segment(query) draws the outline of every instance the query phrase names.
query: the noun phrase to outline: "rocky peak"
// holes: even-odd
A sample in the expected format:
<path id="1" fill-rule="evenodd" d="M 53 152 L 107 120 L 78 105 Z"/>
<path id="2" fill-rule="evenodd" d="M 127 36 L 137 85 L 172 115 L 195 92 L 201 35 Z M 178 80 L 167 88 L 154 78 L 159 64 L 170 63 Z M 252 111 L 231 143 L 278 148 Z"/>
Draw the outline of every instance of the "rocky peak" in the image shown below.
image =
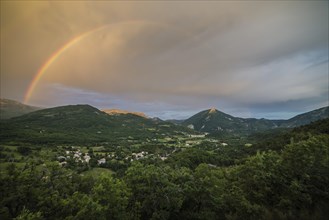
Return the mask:
<path id="1" fill-rule="evenodd" d="M 148 118 L 144 113 L 140 112 L 132 112 L 124 110 L 118 109 L 103 109 L 102 111 L 110 115 L 123 114 L 131 114 L 146 118 Z"/>
<path id="2" fill-rule="evenodd" d="M 209 113 L 214 113 L 218 110 L 215 108 L 211 108 L 209 111 Z"/>

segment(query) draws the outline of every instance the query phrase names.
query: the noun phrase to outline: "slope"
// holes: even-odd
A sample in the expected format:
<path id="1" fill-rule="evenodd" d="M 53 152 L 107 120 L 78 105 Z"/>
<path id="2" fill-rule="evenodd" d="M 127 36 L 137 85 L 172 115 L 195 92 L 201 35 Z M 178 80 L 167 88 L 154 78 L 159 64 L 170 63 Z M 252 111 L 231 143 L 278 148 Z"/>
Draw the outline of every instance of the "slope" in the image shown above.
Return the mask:
<path id="1" fill-rule="evenodd" d="M 182 132 L 188 132 L 189 129 L 166 122 L 160 121 L 156 121 L 135 115 L 131 114 L 121 114 L 109 115 L 89 105 L 69 105 L 36 111 L 25 115 L 7 120 L 1 122 L 1 131 L 0 136 L 1 142 L 17 141 L 35 143 L 77 143 L 81 144 L 107 142 L 115 142 L 121 139 L 126 139 L 129 137 L 135 139 L 142 139 L 151 138 L 163 135 L 173 135 Z"/>
<path id="2" fill-rule="evenodd" d="M 40 110 L 41 108 L 33 106 L 26 105 L 16 101 L 8 99 L 0 99 L 0 119 L 7 119 L 23 115 L 37 110 Z"/>
<path id="3" fill-rule="evenodd" d="M 235 117 L 222 112 L 215 109 L 210 109 L 202 111 L 194 115 L 186 120 L 182 123 L 183 125 L 200 132 L 205 132 L 213 134 L 220 134 L 225 135 L 229 134 L 242 135 L 248 135 L 254 133 L 276 128 L 290 128 L 299 126 L 311 123 L 311 122 L 327 118 L 329 117 L 329 107 L 325 107 L 319 109 L 302 114 L 296 116 L 288 120 L 270 120 L 266 119 L 244 118 Z"/>
<path id="4" fill-rule="evenodd" d="M 297 127 L 303 125 L 305 125 L 318 120 L 324 119 L 329 117 L 329 107 L 324 107 L 319 109 L 318 109 L 298 115 L 292 118 L 285 121 L 281 124 L 281 127 L 288 127 L 286 128 L 293 127 Z"/>
<path id="5" fill-rule="evenodd" d="M 264 119 L 245 119 L 231 116 L 216 109 L 207 109 L 209 110 L 202 111 L 191 117 L 183 122 L 182 124 L 190 128 L 194 129 L 198 131 L 212 133 L 225 133 L 244 134 L 264 130 L 271 128 L 279 126 L 274 122 L 270 120 Z"/>

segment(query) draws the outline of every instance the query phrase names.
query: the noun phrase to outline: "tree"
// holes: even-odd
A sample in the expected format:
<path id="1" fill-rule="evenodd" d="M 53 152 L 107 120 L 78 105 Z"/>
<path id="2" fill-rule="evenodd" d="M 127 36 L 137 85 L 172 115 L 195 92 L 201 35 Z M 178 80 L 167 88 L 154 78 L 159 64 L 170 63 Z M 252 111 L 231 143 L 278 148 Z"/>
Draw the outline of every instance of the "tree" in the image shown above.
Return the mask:
<path id="1" fill-rule="evenodd" d="M 29 210 L 24 208 L 20 214 L 20 215 L 13 219 L 16 220 L 42 220 L 43 218 L 41 212 L 38 212 L 34 213 L 30 211 Z"/>
<path id="2" fill-rule="evenodd" d="M 164 166 L 144 165 L 140 163 L 133 163 L 126 173 L 125 179 L 128 185 L 132 190 L 132 196 L 130 202 L 130 207 L 135 210 L 139 207 L 139 212 L 142 219 L 175 219 L 179 212 L 183 202 L 183 191 L 181 186 L 175 182 L 176 175 L 174 170 L 168 166 Z"/>
<path id="3" fill-rule="evenodd" d="M 19 147 L 18 146 L 17 150 L 19 153 L 25 156 L 29 155 L 32 151 L 33 150 L 29 147 L 23 146 Z"/>
<path id="4" fill-rule="evenodd" d="M 64 218 L 68 220 L 71 219 L 78 219 L 82 220 L 97 219 L 103 220 L 106 219 L 105 216 L 105 211 L 104 207 L 99 204 L 95 201 L 89 196 L 85 194 L 79 192 L 75 192 L 72 196 L 70 196 L 67 198 L 62 200 L 61 204 L 62 208 L 62 212 L 61 216 L 58 217 L 60 218 Z"/>
<path id="5" fill-rule="evenodd" d="M 122 181 L 118 179 L 114 178 L 110 175 L 102 174 L 98 179 L 95 184 L 92 190 L 93 199 L 101 205 L 105 215 L 106 219 L 127 219 L 127 214 L 126 209 L 128 204 L 128 200 L 130 196 L 130 192 L 126 184 Z"/>
<path id="6" fill-rule="evenodd" d="M 324 217 L 329 215 L 328 209 L 323 207 L 328 207 L 329 201 L 329 135 L 319 135 L 311 137 L 307 140 L 287 145 L 282 154 L 282 171 L 286 178 L 286 188 L 281 193 L 281 200 L 278 206 L 282 209 L 289 209 L 289 215 L 296 216 L 314 215 L 316 214 Z M 301 213 L 300 210 L 307 210 L 308 213 Z"/>

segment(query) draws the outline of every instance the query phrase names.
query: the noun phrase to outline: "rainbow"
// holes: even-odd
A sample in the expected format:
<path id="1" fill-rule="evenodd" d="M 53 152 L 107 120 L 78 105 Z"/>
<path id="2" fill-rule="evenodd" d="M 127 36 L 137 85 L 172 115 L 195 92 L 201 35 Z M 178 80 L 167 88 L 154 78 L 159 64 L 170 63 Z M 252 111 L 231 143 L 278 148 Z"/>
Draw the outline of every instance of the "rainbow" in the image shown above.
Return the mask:
<path id="1" fill-rule="evenodd" d="M 59 57 L 72 46 L 74 45 L 84 38 L 91 34 L 107 27 L 109 25 L 103 25 L 105 26 L 98 27 L 89 31 L 83 33 L 75 37 L 66 43 L 60 48 L 54 52 L 52 54 L 47 60 L 40 68 L 37 73 L 32 80 L 25 94 L 24 101 L 25 104 L 29 104 L 28 103 L 38 83 L 46 71 L 54 62 Z"/>
<path id="2" fill-rule="evenodd" d="M 25 93 L 24 100 L 24 104 L 28 104 L 30 100 L 37 85 L 42 77 L 45 73 L 48 68 L 66 51 L 71 47 L 76 44 L 83 39 L 91 34 L 107 27 L 114 24 L 108 24 L 101 26 L 91 30 L 83 33 L 77 36 L 70 40 L 66 43 L 60 48 L 51 54 L 51 55 L 47 60 L 40 68 L 37 73 L 33 78 Z M 192 34 L 186 31 L 182 31 L 182 30 L 172 26 L 172 25 L 161 23 L 151 21 L 137 20 L 131 20 L 133 21 L 128 21 L 122 22 L 119 24 L 126 23 L 144 23 L 160 25 L 165 27 L 170 28 L 175 31 L 179 31 L 184 33 L 190 36 L 194 36 Z"/>

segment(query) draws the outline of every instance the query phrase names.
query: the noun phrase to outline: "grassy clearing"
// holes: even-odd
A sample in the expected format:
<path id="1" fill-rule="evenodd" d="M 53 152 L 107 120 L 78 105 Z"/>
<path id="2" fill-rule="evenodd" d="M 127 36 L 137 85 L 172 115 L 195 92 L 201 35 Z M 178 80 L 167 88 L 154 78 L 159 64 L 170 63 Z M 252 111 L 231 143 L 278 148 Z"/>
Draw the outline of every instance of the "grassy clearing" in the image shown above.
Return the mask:
<path id="1" fill-rule="evenodd" d="M 99 177 L 102 174 L 113 174 L 114 172 L 109 169 L 105 168 L 93 168 L 93 169 L 83 172 L 82 174 L 86 176 L 91 176 L 95 178 Z"/>

